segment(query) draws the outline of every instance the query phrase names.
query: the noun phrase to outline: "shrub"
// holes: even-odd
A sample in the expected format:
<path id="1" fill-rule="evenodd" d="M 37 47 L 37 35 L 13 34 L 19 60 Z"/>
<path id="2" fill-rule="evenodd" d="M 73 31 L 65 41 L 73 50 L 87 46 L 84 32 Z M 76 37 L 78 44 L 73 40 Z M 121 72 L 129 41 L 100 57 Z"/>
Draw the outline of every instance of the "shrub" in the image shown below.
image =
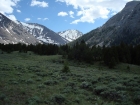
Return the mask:
<path id="1" fill-rule="evenodd" d="M 74 101 L 79 104 L 80 102 L 80 100 L 77 96 L 76 99 Z"/>
<path id="2" fill-rule="evenodd" d="M 103 85 L 99 86 L 97 86 L 94 90 L 94 91 L 96 95 L 100 95 L 100 93 L 106 90 L 107 90 L 107 86 Z"/>
<path id="3" fill-rule="evenodd" d="M 60 92 L 63 93 L 69 93 L 74 92 L 70 86 L 66 87 Z"/>
<path id="4" fill-rule="evenodd" d="M 3 101 L 5 101 L 3 100 L 7 97 L 6 96 L 5 94 L 0 94 L 0 100 Z"/>
<path id="5" fill-rule="evenodd" d="M 109 89 L 106 90 L 102 92 L 101 93 L 100 95 L 105 98 L 109 98 L 108 99 L 122 101 L 123 100 L 125 96 L 125 92 L 123 91 L 118 91 L 114 89 L 109 88 Z"/>
<path id="6" fill-rule="evenodd" d="M 39 76 L 43 77 L 48 76 L 48 74 L 44 72 L 36 72 L 36 75 Z"/>
<path id="7" fill-rule="evenodd" d="M 36 81 L 41 81 L 43 79 L 41 78 L 37 78 Z"/>
<path id="8" fill-rule="evenodd" d="M 80 87 L 84 89 L 88 89 L 90 86 L 91 85 L 87 82 L 85 81 L 81 83 Z"/>
<path id="9" fill-rule="evenodd" d="M 135 96 L 134 94 L 133 100 L 135 104 L 139 104 L 140 100 L 140 91 L 138 91 L 134 92 Z"/>
<path id="10" fill-rule="evenodd" d="M 71 71 L 70 70 L 67 62 L 65 60 L 62 71 L 63 73 L 67 73 Z"/>
<path id="11" fill-rule="evenodd" d="M 42 84 L 38 85 L 38 88 L 44 88 L 46 87 Z"/>
<path id="12" fill-rule="evenodd" d="M 31 79 L 29 79 L 25 82 L 28 84 L 33 84 L 35 82 Z"/>
<path id="13" fill-rule="evenodd" d="M 0 105 L 10 105 L 10 101 L 8 97 L 6 97 L 8 96 L 2 93 L 0 93 Z"/>
<path id="14" fill-rule="evenodd" d="M 11 83 L 9 84 L 14 84 L 14 85 L 18 84 L 18 81 L 17 81 L 13 79 L 12 79 L 8 81 Z"/>
<path id="15" fill-rule="evenodd" d="M 54 103 L 60 104 L 60 105 L 66 101 L 66 99 L 64 95 L 60 94 L 56 94 L 52 96 L 51 101 Z"/>
<path id="16" fill-rule="evenodd" d="M 91 81 L 91 82 L 93 85 L 97 83 L 98 83 L 98 79 L 97 78 L 93 78 Z"/>
<path id="17" fill-rule="evenodd" d="M 26 104 L 33 105 L 35 105 L 43 102 L 41 100 L 40 98 L 41 97 L 36 96 L 29 98 L 26 102 Z"/>
<path id="18" fill-rule="evenodd" d="M 69 82 L 65 85 L 68 86 L 69 86 L 73 88 L 74 86 L 75 88 L 76 83 L 74 82 Z"/>
<path id="19" fill-rule="evenodd" d="M 59 81 L 53 80 L 48 80 L 43 83 L 46 85 L 56 85 L 58 82 Z"/>

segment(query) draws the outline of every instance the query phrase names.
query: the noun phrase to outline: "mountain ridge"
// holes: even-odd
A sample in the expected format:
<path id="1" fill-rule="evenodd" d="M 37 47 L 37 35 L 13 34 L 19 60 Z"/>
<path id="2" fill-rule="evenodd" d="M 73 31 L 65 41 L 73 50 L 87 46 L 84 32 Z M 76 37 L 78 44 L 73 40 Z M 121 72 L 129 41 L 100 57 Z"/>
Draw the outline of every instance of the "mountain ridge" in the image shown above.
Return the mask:
<path id="1" fill-rule="evenodd" d="M 121 11 L 109 19 L 104 25 L 89 32 L 78 39 L 76 40 L 78 41 L 85 40 L 85 42 L 91 46 L 95 45 L 98 46 L 104 46 L 102 45 L 108 46 L 117 45 L 121 43 L 119 42 L 125 42 L 127 44 L 131 44 L 133 45 L 140 44 L 139 39 L 140 41 L 140 25 L 139 27 L 140 19 L 140 1 L 131 1 L 133 2 L 128 2 L 122 11 Z M 75 43 L 76 41 L 72 42 Z"/>
<path id="2" fill-rule="evenodd" d="M 23 43 L 28 45 L 29 44 L 46 43 L 61 45 L 68 43 L 68 40 L 67 40 L 56 33 L 50 29 L 49 29 L 45 26 L 41 25 L 37 23 L 25 23 L 18 21 L 13 21 L 8 18 L 4 15 L 0 13 L 0 43 L 8 44 L 10 43 L 14 44 L 19 43 Z"/>
<path id="3" fill-rule="evenodd" d="M 21 26 L 22 24 L 26 30 L 30 33 L 37 39 L 42 41 L 46 43 L 55 44 L 59 44 L 57 45 L 62 44 L 66 44 L 68 41 L 53 31 L 45 26 L 37 23 L 25 23 L 21 22 Z"/>
<path id="4" fill-rule="evenodd" d="M 38 40 L 32 35 L 26 32 L 27 31 L 22 28 L 24 27 L 20 27 L 14 22 L 2 14 L 0 12 L 0 43 L 8 44 L 10 43 L 14 44 L 19 43 L 32 44 L 36 44 L 41 42 Z"/>

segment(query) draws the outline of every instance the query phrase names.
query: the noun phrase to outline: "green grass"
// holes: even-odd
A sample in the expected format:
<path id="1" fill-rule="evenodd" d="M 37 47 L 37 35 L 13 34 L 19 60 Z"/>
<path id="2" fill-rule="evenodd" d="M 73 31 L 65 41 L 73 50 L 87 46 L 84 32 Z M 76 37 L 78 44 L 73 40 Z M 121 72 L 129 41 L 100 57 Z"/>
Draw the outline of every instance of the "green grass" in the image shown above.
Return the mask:
<path id="1" fill-rule="evenodd" d="M 69 64 L 68 64 L 70 72 L 66 73 L 62 71 L 64 64 L 64 60 L 61 55 L 49 56 L 42 56 L 36 55 L 32 52 L 24 53 L 15 52 L 8 54 L 4 52 L 4 54 L 0 54 L 0 105 L 138 105 L 140 101 L 140 67 L 135 65 L 130 65 L 128 70 L 128 64 L 120 64 L 113 69 L 109 69 L 103 66 L 99 67 L 98 63 L 91 65 L 69 61 Z"/>

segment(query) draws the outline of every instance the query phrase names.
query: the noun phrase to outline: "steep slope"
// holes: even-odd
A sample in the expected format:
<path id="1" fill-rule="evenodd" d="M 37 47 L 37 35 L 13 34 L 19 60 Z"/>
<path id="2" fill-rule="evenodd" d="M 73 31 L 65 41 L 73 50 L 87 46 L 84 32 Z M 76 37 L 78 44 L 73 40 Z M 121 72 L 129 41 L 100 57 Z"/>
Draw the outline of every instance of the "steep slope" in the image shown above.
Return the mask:
<path id="1" fill-rule="evenodd" d="M 34 44 L 39 43 L 39 40 L 38 40 L 32 35 L 28 33 L 25 29 L 9 19 L 7 17 L 0 13 L 0 43 L 8 44 L 10 43 L 15 44 L 20 42 L 21 43 L 30 44 Z"/>
<path id="2" fill-rule="evenodd" d="M 34 23 L 25 23 L 17 21 L 13 21 L 9 19 L 5 16 L 0 13 L 0 43 L 2 43 L 6 44 L 11 43 L 15 44 L 20 42 L 21 43 L 29 44 L 44 43 L 48 43 L 62 45 L 68 43 L 69 41 L 59 35 L 46 27 L 42 25 Z"/>
<path id="3" fill-rule="evenodd" d="M 75 40 L 83 35 L 83 33 L 77 30 L 74 30 L 70 29 L 72 30 L 61 31 L 63 32 L 58 32 L 58 34 L 66 39 L 70 42 Z"/>
<path id="4" fill-rule="evenodd" d="M 123 42 L 122 41 L 128 44 L 134 44 L 132 45 L 140 44 L 140 17 L 140 1 L 131 1 L 133 2 L 128 2 L 123 10 L 114 16 L 106 22 L 103 26 L 96 29 L 84 35 L 80 38 L 77 40 L 79 41 L 84 39 L 86 42 L 88 44 L 92 46 L 93 45 L 97 45 L 101 46 L 105 45 L 108 46 L 113 45 L 117 45 L 121 43 L 119 42 Z"/>
<path id="5" fill-rule="evenodd" d="M 67 43 L 68 41 L 67 40 L 56 33 L 44 26 L 36 23 L 28 23 L 18 22 L 19 25 L 24 27 L 25 30 L 27 30 L 27 32 L 31 34 L 35 37 L 37 37 L 35 38 L 45 43 L 58 44 L 58 45 L 61 44 L 62 45 Z"/>

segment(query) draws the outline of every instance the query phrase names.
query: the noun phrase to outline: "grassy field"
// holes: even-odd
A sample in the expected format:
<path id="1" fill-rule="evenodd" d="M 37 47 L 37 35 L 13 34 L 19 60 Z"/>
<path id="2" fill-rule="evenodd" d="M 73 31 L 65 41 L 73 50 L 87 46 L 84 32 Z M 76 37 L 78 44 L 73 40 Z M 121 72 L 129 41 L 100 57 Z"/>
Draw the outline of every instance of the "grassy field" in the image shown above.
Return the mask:
<path id="1" fill-rule="evenodd" d="M 64 60 L 61 55 L 49 56 L 42 56 L 36 55 L 31 52 L 25 53 L 14 52 L 10 54 L 4 53 L 2 55 L 0 50 L 0 105 L 139 105 L 140 99 L 140 67 L 135 65 L 120 64 L 114 69 L 109 69 L 103 66 L 99 66 L 98 64 L 90 65 L 82 63 L 79 64 L 71 61 L 69 61 L 69 65 L 70 73 L 63 73 L 62 71 L 64 64 Z"/>

